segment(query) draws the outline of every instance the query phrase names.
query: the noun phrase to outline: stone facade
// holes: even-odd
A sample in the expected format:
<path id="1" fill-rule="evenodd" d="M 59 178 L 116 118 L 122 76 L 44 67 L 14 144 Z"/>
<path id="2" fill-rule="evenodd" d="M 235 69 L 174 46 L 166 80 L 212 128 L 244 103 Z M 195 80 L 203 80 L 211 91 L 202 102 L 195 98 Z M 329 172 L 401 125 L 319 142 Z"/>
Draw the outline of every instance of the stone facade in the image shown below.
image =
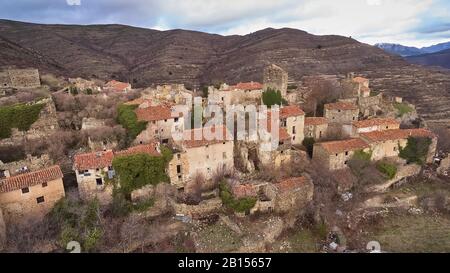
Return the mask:
<path id="1" fill-rule="evenodd" d="M 0 88 L 36 88 L 41 86 L 39 71 L 36 69 L 7 69 L 0 72 Z"/>
<path id="2" fill-rule="evenodd" d="M 401 123 L 394 119 L 390 118 L 374 118 L 370 119 L 352 122 L 352 125 L 344 125 L 343 128 L 344 134 L 351 137 L 358 137 L 362 133 L 377 131 L 381 131 L 399 129 Z"/>
<path id="3" fill-rule="evenodd" d="M 197 205 L 190 205 L 179 203 L 172 202 L 172 205 L 176 214 L 178 215 L 189 216 L 195 219 L 203 217 L 217 213 L 221 210 L 222 204 L 222 200 L 219 198 L 214 198 L 206 200 L 201 202 Z"/>
<path id="4" fill-rule="evenodd" d="M 101 86 L 94 81 L 90 80 L 86 80 L 82 78 L 69 78 L 68 80 L 70 84 L 77 88 L 77 89 L 81 91 L 85 91 L 89 89 L 95 92 L 98 92 L 102 90 Z"/>
<path id="5" fill-rule="evenodd" d="M 359 108 L 355 105 L 351 103 L 345 102 L 336 102 L 338 103 L 325 104 L 324 109 L 324 117 L 331 123 L 346 124 L 350 124 L 354 121 L 358 121 L 359 112 Z"/>
<path id="6" fill-rule="evenodd" d="M 349 160 L 353 157 L 355 151 L 362 150 L 366 152 L 370 151 L 369 145 L 364 141 L 360 139 L 349 139 L 351 140 L 334 141 L 328 142 L 318 143 L 314 145 L 313 154 L 313 160 L 320 162 L 323 166 L 325 168 L 329 170 L 338 170 L 346 168 Z"/>
<path id="7" fill-rule="evenodd" d="M 263 89 L 266 90 L 267 88 L 271 88 L 280 91 L 283 97 L 287 96 L 288 78 L 288 73 L 280 67 L 274 64 L 272 64 L 264 69 L 263 82 Z"/>
<path id="8" fill-rule="evenodd" d="M 312 138 L 316 140 L 320 140 L 325 138 L 327 137 L 328 125 L 328 121 L 326 118 L 320 117 L 306 117 L 305 119 L 304 134 L 305 138 Z"/>
<path id="9" fill-rule="evenodd" d="M 168 175 L 170 179 L 172 185 L 174 185 L 178 188 L 183 188 L 188 180 L 189 180 L 190 171 L 190 165 L 189 158 L 187 152 L 175 152 L 173 156 L 173 159 L 169 162 L 168 169 Z"/>
<path id="10" fill-rule="evenodd" d="M 184 131 L 184 117 L 177 113 L 173 113 L 171 107 L 163 105 L 157 106 L 152 106 L 144 108 L 138 108 L 135 110 L 139 121 L 145 121 L 148 123 L 146 129 L 139 134 L 136 138 L 135 143 L 144 144 L 154 142 L 155 140 L 164 143 L 168 143 L 172 138 L 172 134 L 176 132 L 180 133 Z"/>
<path id="11" fill-rule="evenodd" d="M 17 223 L 32 218 L 41 218 L 52 209 L 55 203 L 65 196 L 64 186 L 62 179 L 63 175 L 59 166 L 55 166 L 30 173 L 26 173 L 0 180 L 0 207 L 2 207 L 4 219 L 6 223 Z"/>
<path id="12" fill-rule="evenodd" d="M 251 82 L 247 83 L 239 83 L 233 86 L 229 86 L 226 84 L 222 84 L 218 90 L 213 86 L 208 87 L 208 104 L 215 104 L 223 106 L 233 105 L 240 104 L 247 105 L 251 105 L 260 104 L 263 90 L 263 86 L 259 83 L 255 82 Z"/>

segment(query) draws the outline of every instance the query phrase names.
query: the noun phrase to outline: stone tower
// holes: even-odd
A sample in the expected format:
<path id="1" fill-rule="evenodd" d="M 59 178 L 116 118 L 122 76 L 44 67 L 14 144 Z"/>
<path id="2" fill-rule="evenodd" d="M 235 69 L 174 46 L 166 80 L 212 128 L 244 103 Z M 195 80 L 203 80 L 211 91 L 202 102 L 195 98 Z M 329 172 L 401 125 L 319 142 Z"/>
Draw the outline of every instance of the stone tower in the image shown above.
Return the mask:
<path id="1" fill-rule="evenodd" d="M 283 97 L 285 97 L 287 93 L 288 77 L 288 73 L 280 67 L 274 64 L 270 65 L 264 69 L 263 83 L 263 87 L 265 91 L 267 88 L 271 88 L 282 91 L 281 92 Z"/>

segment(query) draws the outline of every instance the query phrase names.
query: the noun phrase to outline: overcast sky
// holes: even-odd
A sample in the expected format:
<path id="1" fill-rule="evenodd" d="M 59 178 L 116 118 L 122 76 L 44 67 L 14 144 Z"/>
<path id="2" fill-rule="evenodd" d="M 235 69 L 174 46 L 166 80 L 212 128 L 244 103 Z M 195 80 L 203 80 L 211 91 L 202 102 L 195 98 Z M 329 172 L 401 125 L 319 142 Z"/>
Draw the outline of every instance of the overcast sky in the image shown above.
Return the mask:
<path id="1" fill-rule="evenodd" d="M 0 18 L 39 23 L 84 24 L 94 24 L 117 23 L 163 30 L 178 28 L 196 30 L 226 35 L 235 34 L 245 34 L 269 27 L 277 28 L 288 27 L 301 29 L 317 35 L 334 34 L 350 36 L 366 43 L 388 42 L 414 46 L 426 46 L 441 42 L 450 41 L 450 0 L 0 0 Z"/>

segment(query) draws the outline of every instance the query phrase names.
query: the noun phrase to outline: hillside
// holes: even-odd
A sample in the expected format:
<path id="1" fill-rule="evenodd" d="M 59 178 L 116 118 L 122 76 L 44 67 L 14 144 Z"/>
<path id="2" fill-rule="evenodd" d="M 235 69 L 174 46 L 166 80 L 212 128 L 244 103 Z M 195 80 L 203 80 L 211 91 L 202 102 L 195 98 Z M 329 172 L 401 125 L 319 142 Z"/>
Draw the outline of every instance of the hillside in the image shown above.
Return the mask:
<path id="1" fill-rule="evenodd" d="M 438 66 L 450 69 L 450 49 L 445 50 L 434 53 L 424 54 L 416 56 L 411 56 L 406 58 L 409 62 L 422 65 L 431 66 Z"/>
<path id="2" fill-rule="evenodd" d="M 64 25 L 43 25 L 0 20 L 0 65 L 35 66 L 43 72 L 49 72 L 64 76 L 108 79 L 115 78 L 131 82 L 136 88 L 164 82 L 183 83 L 194 86 L 215 81 L 225 81 L 231 83 L 250 80 L 261 81 L 263 68 L 270 63 L 278 64 L 288 71 L 291 80 L 301 80 L 302 75 L 327 74 L 343 74 L 353 71 L 374 79 L 376 88 L 392 94 L 398 94 L 417 104 L 419 111 L 431 120 L 441 121 L 450 118 L 450 77 L 448 72 L 427 70 L 421 67 L 410 65 L 400 57 L 389 54 L 378 48 L 341 36 L 318 36 L 294 29 L 266 29 L 243 36 L 224 36 L 184 30 L 161 31 L 118 25 L 94 25 L 86 26 Z"/>

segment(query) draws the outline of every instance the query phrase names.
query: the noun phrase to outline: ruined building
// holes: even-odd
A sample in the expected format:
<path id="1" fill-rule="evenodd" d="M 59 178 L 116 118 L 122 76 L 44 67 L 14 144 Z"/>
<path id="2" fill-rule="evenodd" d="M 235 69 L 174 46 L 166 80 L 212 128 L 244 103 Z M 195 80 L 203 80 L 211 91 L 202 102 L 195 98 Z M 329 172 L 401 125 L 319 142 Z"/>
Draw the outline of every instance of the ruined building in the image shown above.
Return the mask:
<path id="1" fill-rule="evenodd" d="M 41 86 L 39 71 L 36 69 L 6 69 L 4 70 L 0 70 L 0 88 L 36 88 Z"/>
<path id="2" fill-rule="evenodd" d="M 266 90 L 267 88 L 271 88 L 280 91 L 283 97 L 287 97 L 288 77 L 288 73 L 280 67 L 274 64 L 270 65 L 264 69 L 263 82 L 263 89 Z"/>

